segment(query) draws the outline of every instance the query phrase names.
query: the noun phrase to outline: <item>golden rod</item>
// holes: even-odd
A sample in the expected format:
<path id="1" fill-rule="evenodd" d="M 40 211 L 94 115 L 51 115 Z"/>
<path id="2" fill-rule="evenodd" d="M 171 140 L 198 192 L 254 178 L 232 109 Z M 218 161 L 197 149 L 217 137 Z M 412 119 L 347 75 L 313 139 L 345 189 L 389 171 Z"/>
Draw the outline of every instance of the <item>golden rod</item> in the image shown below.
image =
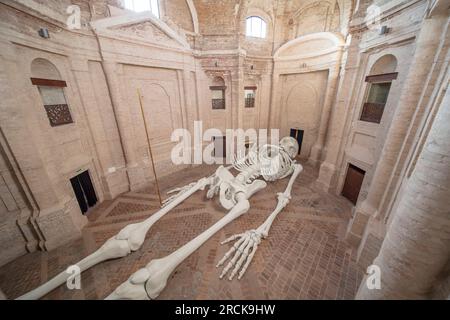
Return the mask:
<path id="1" fill-rule="evenodd" d="M 162 200 L 159 185 L 156 171 L 154 161 L 151 144 L 146 120 L 143 108 L 142 98 L 141 93 L 139 89 L 137 89 L 138 99 L 139 97 L 140 108 L 142 116 L 144 122 L 144 126 L 146 134 L 149 150 L 151 159 L 152 167 L 155 179 L 155 182 L 159 199 L 160 205 L 161 207 L 162 205 Z"/>

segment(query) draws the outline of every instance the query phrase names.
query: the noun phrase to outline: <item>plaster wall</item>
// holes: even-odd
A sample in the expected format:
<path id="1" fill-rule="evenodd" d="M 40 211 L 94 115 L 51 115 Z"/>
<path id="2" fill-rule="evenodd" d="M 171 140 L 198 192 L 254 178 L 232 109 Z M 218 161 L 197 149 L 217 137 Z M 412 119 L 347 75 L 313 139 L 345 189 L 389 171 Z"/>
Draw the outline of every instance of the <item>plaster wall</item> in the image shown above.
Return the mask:
<path id="1" fill-rule="evenodd" d="M 323 107 L 324 98 L 323 94 L 326 90 L 328 75 L 328 71 L 317 71 L 298 74 L 281 75 L 282 97 L 281 107 L 282 119 L 280 136 L 289 136 L 291 128 L 304 130 L 304 135 L 300 157 L 305 159 L 309 158 L 313 146 L 317 139 L 320 123 L 320 119 Z"/>

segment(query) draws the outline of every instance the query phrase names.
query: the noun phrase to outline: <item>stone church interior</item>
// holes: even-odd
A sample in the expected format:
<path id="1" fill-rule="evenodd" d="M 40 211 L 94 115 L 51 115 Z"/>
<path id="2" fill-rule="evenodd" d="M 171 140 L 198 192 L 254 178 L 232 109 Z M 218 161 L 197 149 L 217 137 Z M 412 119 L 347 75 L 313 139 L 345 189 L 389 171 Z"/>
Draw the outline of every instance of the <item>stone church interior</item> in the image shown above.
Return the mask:
<path id="1" fill-rule="evenodd" d="M 450 299 L 450 103 L 449 78 L 450 39 L 449 0 L 0 0 L 0 299 L 91 300 L 115 299 L 262 300 L 309 300 Z M 257 145 L 251 136 L 246 138 L 247 153 L 239 157 L 230 147 L 229 130 L 255 130 L 267 137 L 275 129 L 280 139 Z M 174 163 L 175 133 L 181 131 L 190 151 L 181 163 Z M 215 160 L 233 157 L 232 165 L 193 160 L 208 144 Z"/>

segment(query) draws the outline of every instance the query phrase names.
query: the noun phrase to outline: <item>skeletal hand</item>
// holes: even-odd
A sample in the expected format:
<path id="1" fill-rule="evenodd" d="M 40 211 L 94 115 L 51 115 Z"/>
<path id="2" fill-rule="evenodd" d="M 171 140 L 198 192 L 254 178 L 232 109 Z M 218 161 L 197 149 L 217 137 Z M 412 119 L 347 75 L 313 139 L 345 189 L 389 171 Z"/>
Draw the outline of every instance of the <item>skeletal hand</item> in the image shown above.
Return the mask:
<path id="1" fill-rule="evenodd" d="M 168 195 L 172 194 L 168 198 L 163 201 L 162 206 L 163 207 L 167 206 L 170 203 L 182 194 L 187 191 L 193 187 L 198 183 L 196 182 L 194 182 L 182 187 L 176 188 L 167 192 Z"/>
<path id="2" fill-rule="evenodd" d="M 249 230 L 244 233 L 235 235 L 225 240 L 220 244 L 225 244 L 233 241 L 237 239 L 238 240 L 219 262 L 216 267 L 222 266 L 226 261 L 229 258 L 234 254 L 233 258 L 229 262 L 222 272 L 220 276 L 221 280 L 227 273 L 234 265 L 234 268 L 229 277 L 229 280 L 232 280 L 237 273 L 243 264 L 242 270 L 239 272 L 238 279 L 240 280 L 246 271 L 253 258 L 256 251 L 260 242 L 263 237 L 263 233 L 258 230 Z"/>

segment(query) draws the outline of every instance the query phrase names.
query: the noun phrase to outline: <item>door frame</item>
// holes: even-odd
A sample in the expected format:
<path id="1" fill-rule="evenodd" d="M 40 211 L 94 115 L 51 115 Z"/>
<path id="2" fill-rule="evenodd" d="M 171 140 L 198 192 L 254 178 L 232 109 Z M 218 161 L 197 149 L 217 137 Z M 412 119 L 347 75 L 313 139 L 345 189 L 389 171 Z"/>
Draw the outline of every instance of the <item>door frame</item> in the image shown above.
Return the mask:
<path id="1" fill-rule="evenodd" d="M 73 170 L 68 174 L 65 175 L 68 186 L 71 190 L 70 197 L 73 198 L 74 196 L 73 191 L 70 180 L 73 178 L 86 171 L 88 171 L 89 176 L 93 186 L 97 199 L 97 204 L 92 207 L 88 209 L 91 209 L 96 207 L 105 200 L 102 186 L 98 177 L 95 166 L 91 163 L 78 167 L 77 169 Z M 77 204 L 78 206 L 78 201 Z"/>
<path id="2" fill-rule="evenodd" d="M 352 167 L 356 169 L 356 171 L 364 172 L 363 173 L 363 179 L 361 183 L 361 186 L 358 193 L 358 196 L 354 205 L 358 202 L 364 182 L 367 172 L 368 171 L 360 167 L 349 161 L 347 161 L 346 170 L 342 180 L 342 184 L 340 190 L 340 195 L 352 203 L 354 203 L 352 201 L 343 195 L 345 184 L 346 183 L 349 170 Z"/>

